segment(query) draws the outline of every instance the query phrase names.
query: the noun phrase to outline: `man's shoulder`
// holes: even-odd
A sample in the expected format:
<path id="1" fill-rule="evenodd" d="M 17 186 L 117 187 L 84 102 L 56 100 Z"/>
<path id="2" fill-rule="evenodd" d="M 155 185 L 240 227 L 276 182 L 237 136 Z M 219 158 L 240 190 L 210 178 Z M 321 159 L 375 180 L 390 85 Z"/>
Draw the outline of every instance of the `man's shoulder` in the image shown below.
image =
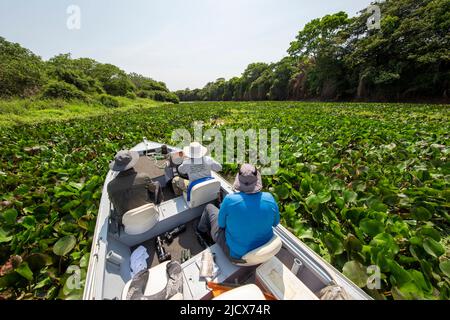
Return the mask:
<path id="1" fill-rule="evenodd" d="M 268 202 L 272 204 L 276 204 L 276 203 L 275 199 L 271 193 L 267 192 L 262 192 L 261 200 L 265 202 Z"/>
<path id="2" fill-rule="evenodd" d="M 274 198 L 272 194 L 268 192 L 264 192 L 260 193 L 262 194 L 262 199 L 267 200 L 274 200 Z"/>
<path id="3" fill-rule="evenodd" d="M 216 160 L 209 156 L 204 156 L 203 158 L 205 162 L 205 163 L 212 164 L 219 164 Z"/>
<path id="4" fill-rule="evenodd" d="M 243 201 L 244 200 L 241 193 L 232 193 L 234 194 L 230 194 L 225 197 L 224 202 L 226 201 L 226 204 L 231 205 L 233 205 Z"/>

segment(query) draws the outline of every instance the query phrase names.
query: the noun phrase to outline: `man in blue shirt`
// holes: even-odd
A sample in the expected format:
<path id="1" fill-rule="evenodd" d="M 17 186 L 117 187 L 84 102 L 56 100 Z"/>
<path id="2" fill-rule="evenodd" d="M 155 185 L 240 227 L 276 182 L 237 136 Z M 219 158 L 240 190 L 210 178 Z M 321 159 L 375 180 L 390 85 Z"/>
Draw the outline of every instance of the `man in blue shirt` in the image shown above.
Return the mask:
<path id="1" fill-rule="evenodd" d="M 209 234 L 213 240 L 217 243 L 231 259 L 240 262 L 241 258 L 247 253 L 269 242 L 273 236 L 273 227 L 279 224 L 280 218 L 279 210 L 276 201 L 270 193 L 262 192 L 262 183 L 261 176 L 255 167 L 249 164 L 243 164 L 235 179 L 234 188 L 238 193 L 227 195 L 224 199 L 219 210 L 214 205 L 208 204 L 204 211 L 198 226 L 198 231 L 202 234 Z"/>

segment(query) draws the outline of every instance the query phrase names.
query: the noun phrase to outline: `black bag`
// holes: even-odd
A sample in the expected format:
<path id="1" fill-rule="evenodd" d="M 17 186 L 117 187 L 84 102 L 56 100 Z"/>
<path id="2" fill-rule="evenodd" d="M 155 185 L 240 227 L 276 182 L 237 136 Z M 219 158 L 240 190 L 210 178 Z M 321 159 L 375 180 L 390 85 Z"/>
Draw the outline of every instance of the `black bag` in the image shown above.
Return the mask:
<path id="1" fill-rule="evenodd" d="M 152 200 L 155 205 L 157 205 L 164 201 L 164 198 L 161 185 L 158 181 L 152 181 L 152 183 L 153 184 L 149 185 L 149 190 L 151 194 Z"/>

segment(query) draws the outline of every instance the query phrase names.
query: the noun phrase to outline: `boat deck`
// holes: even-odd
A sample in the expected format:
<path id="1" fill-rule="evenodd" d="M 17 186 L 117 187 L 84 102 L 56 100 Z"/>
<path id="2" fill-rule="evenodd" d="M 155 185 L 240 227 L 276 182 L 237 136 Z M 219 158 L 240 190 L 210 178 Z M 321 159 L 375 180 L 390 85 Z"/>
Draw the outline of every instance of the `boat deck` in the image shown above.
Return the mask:
<path id="1" fill-rule="evenodd" d="M 206 204 L 190 209 L 184 198 L 175 196 L 171 188 L 170 182 L 173 173 L 156 160 L 144 155 L 143 151 L 151 149 L 161 145 L 151 142 L 147 148 L 142 143 L 134 148 L 142 154 L 137 170 L 149 173 L 153 180 L 160 182 L 163 189 L 164 201 L 157 206 L 160 214 L 160 220 L 157 225 L 147 232 L 137 235 L 128 235 L 123 230 L 114 230 L 109 218 L 113 209 L 109 200 L 106 187 L 109 182 L 115 178 L 115 173 L 109 171 L 104 187 L 91 254 L 96 259 L 90 259 L 87 279 L 84 295 L 84 299 L 121 299 L 126 284 L 131 278 L 130 261 L 131 253 L 141 245 L 145 247 L 149 255 L 147 266 L 151 269 L 159 264 L 155 242 L 155 237 L 182 225 L 186 225 L 186 230 L 177 236 L 170 244 L 164 243 L 165 251 L 171 254 L 171 259 L 182 263 L 183 277 L 184 299 L 189 300 L 207 299 L 211 298 L 211 292 L 206 286 L 206 282 L 199 277 L 199 263 L 204 249 L 197 239 L 195 229 Z M 290 273 L 295 261 L 300 261 L 302 266 L 294 275 L 304 286 L 309 291 L 317 294 L 320 290 L 329 285 L 332 280 L 345 287 L 352 296 L 358 299 L 371 299 L 363 291 L 350 282 L 336 270 L 300 241 L 282 226 L 278 226 L 273 230 L 282 240 L 283 246 L 276 256 Z M 255 271 L 257 267 L 240 267 L 232 264 L 216 243 L 207 249 L 215 253 L 215 261 L 220 270 L 215 282 L 237 284 L 241 285 L 256 282 Z M 230 184 L 219 175 L 213 173 L 214 177 L 221 182 L 221 199 L 233 191 Z M 186 250 L 190 250 L 191 259 L 182 262 L 182 253 Z M 214 204 L 219 206 L 217 199 Z"/>
<path id="2" fill-rule="evenodd" d="M 186 231 L 175 237 L 171 244 L 164 243 L 164 249 L 170 254 L 173 261 L 177 261 L 183 263 L 181 258 L 183 250 L 189 250 L 192 257 L 198 254 L 205 249 L 199 243 L 195 234 L 195 228 L 198 223 L 199 219 L 195 219 L 185 224 L 186 226 Z M 160 263 L 157 256 L 156 249 L 156 238 L 152 238 L 152 239 L 145 241 L 142 243 L 131 248 L 132 251 L 141 245 L 146 248 L 149 254 L 149 258 L 147 260 L 147 265 L 153 267 Z"/>

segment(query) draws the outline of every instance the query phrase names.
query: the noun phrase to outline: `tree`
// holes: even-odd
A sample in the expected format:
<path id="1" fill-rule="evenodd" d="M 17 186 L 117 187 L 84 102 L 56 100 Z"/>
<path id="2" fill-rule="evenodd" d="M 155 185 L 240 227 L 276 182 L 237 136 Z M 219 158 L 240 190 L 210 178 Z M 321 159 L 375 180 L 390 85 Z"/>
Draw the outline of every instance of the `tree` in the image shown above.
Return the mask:
<path id="1" fill-rule="evenodd" d="M 274 100 L 286 100 L 289 98 L 290 84 L 293 77 L 296 71 L 296 64 L 295 66 L 296 59 L 289 57 L 285 57 L 279 62 L 274 65 L 273 72 L 273 81 L 270 87 L 269 92 L 269 99 Z"/>
<path id="2" fill-rule="evenodd" d="M 117 67 L 111 64 L 97 64 L 92 71 L 93 76 L 100 81 L 102 85 L 104 90 L 109 94 L 115 96 L 125 96 L 129 92 L 134 90 L 135 86 L 128 77 L 126 73 Z"/>
<path id="3" fill-rule="evenodd" d="M 6 41 L 4 38 L 0 37 L 0 95 L 5 97 L 16 96 L 26 97 L 37 93 L 45 82 L 46 81 L 45 72 L 45 66 L 41 58 L 32 53 L 31 51 L 20 46 L 19 44 Z"/>
<path id="4" fill-rule="evenodd" d="M 330 14 L 307 23 L 290 45 L 288 50 L 289 56 L 276 63 L 251 63 L 244 71 L 241 76 L 225 81 L 209 83 L 194 96 L 191 91 L 184 93 L 184 97 L 191 99 L 198 96 L 205 100 L 261 100 L 270 99 L 279 100 L 312 98 L 348 100 L 356 98 L 370 100 L 398 100 L 424 98 L 440 98 L 448 100 L 450 93 L 450 0 L 390 0 L 376 4 L 382 9 L 381 30 L 369 30 L 367 24 L 370 14 L 367 10 L 363 10 L 356 16 L 350 19 L 345 12 Z"/>
<path id="5" fill-rule="evenodd" d="M 61 54 L 50 59 L 47 63 L 47 73 L 50 78 L 70 84 L 82 91 L 88 93 L 104 93 L 101 83 L 96 79 L 88 75 L 91 71 L 94 65 L 97 64 L 94 60 L 84 59 L 73 60 L 70 54 Z M 88 62 L 91 67 L 86 67 Z"/>

